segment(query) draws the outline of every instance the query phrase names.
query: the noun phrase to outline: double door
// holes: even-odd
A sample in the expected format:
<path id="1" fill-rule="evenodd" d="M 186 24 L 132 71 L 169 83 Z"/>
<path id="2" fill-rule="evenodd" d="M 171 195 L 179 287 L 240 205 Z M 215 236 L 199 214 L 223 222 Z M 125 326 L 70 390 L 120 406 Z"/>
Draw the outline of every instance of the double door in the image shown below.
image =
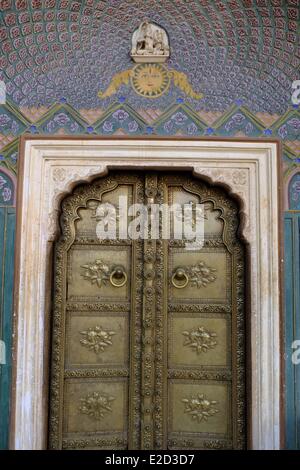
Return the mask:
<path id="1" fill-rule="evenodd" d="M 245 390 L 244 249 L 237 235 L 239 221 L 237 204 L 221 188 L 213 187 L 189 174 L 145 172 L 111 172 L 108 176 L 78 187 L 63 201 L 60 220 L 62 233 L 56 244 L 54 256 L 54 273 L 49 425 L 49 448 L 60 449 L 243 449 L 246 442 Z M 193 229 L 202 217 L 202 237 L 193 241 L 183 228 L 188 225 Z M 178 215 L 181 207 L 191 209 Z"/>

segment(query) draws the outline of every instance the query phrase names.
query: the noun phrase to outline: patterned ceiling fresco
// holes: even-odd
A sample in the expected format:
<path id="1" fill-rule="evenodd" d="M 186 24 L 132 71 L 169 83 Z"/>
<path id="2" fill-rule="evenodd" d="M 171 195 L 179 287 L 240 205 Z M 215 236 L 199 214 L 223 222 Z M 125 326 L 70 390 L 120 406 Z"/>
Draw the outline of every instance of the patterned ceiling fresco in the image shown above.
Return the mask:
<path id="1" fill-rule="evenodd" d="M 172 0 L 157 1 L 89 0 L 0 0 L 0 77 L 7 86 L 7 101 L 0 106 L 0 164 L 16 173 L 18 153 L 18 136 L 24 132 L 45 134 L 121 134 L 130 135 L 145 134 L 211 136 L 279 137 L 284 143 L 284 170 L 287 177 L 298 168 L 300 160 L 300 115 L 298 107 L 291 102 L 292 82 L 300 78 L 299 69 L 300 62 L 299 21 L 300 11 L 299 0 Z M 199 100 L 190 98 L 172 83 L 168 91 L 159 98 L 151 99 L 140 96 L 128 85 L 122 84 L 115 95 L 101 100 L 97 93 L 106 89 L 115 75 L 134 66 L 129 54 L 132 33 L 145 17 L 164 27 L 169 34 L 171 55 L 166 67 L 186 73 L 193 89 L 205 96 Z"/>

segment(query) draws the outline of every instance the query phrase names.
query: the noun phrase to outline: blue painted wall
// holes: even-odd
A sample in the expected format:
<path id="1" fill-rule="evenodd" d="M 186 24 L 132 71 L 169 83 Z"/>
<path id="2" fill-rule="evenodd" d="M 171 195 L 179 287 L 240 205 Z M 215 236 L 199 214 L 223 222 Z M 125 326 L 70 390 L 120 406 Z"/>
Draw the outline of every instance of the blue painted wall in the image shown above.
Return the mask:
<path id="1" fill-rule="evenodd" d="M 286 212 L 285 217 L 285 239 L 284 243 L 285 253 L 285 330 L 286 352 L 286 447 L 289 449 L 300 449 L 300 364 L 293 363 L 293 353 L 297 352 L 293 341 L 300 340 L 300 241 L 300 212 Z M 300 350 L 299 344 L 296 349 Z M 300 361 L 300 354 L 298 354 L 299 359 Z"/>
<path id="2" fill-rule="evenodd" d="M 12 328 L 13 287 L 14 250 L 15 226 L 15 209 L 10 207 L 0 207 L 0 338 L 5 344 L 6 353 L 5 364 L 0 364 L 0 448 L 7 448 L 8 442 L 9 406 L 11 367 L 11 350 Z"/>

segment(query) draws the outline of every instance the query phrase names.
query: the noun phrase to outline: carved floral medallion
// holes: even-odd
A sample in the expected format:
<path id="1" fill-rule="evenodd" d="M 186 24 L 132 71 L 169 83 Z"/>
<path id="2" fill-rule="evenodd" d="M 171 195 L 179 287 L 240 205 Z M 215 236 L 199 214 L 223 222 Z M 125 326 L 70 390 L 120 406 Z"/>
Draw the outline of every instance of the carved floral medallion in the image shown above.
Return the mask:
<path id="1" fill-rule="evenodd" d="M 206 421 L 220 411 L 214 406 L 217 404 L 217 401 L 212 400 L 208 400 L 204 394 L 200 394 L 196 397 L 185 398 L 181 400 L 185 405 L 184 413 L 190 415 L 192 419 L 197 421 L 199 423 L 203 421 Z"/>
<path id="2" fill-rule="evenodd" d="M 101 420 L 106 414 L 112 412 L 111 402 L 115 400 L 115 397 L 105 395 L 99 392 L 92 392 L 84 398 L 80 399 L 81 404 L 79 407 L 79 411 L 83 414 L 85 414 L 92 418 L 97 420 Z"/>
<path id="3" fill-rule="evenodd" d="M 85 269 L 85 271 L 83 275 L 84 279 L 88 280 L 93 284 L 97 284 L 98 287 L 100 287 L 103 285 L 101 284 L 106 285 L 108 280 L 109 280 L 109 270 L 110 272 L 109 266 L 99 259 L 95 260 L 97 261 L 81 266 Z"/>
<path id="4" fill-rule="evenodd" d="M 185 331 L 182 333 L 185 337 L 184 345 L 189 347 L 198 354 L 203 352 L 207 352 L 208 350 L 213 349 L 218 345 L 216 340 L 217 334 L 213 332 L 206 330 L 202 325 L 197 328 L 189 331 Z"/>
<path id="5" fill-rule="evenodd" d="M 214 274 L 217 270 L 206 265 L 207 264 L 203 261 L 198 262 L 200 263 L 188 267 L 187 272 L 190 281 L 192 285 L 192 286 L 196 286 L 198 288 L 205 287 L 209 284 L 213 282 L 217 279 L 216 275 Z"/>
<path id="6" fill-rule="evenodd" d="M 79 333 L 85 337 L 80 340 L 81 345 L 94 352 L 97 354 L 105 351 L 108 346 L 112 345 L 112 336 L 116 334 L 114 331 L 110 331 L 103 329 L 101 326 L 89 327 L 86 331 L 82 331 Z"/>
<path id="7" fill-rule="evenodd" d="M 85 280 L 89 281 L 93 284 L 97 284 L 99 288 L 103 285 L 107 285 L 108 280 L 113 287 L 121 287 L 125 285 L 128 278 L 124 266 L 118 265 L 114 265 L 110 266 L 105 263 L 102 260 L 98 259 L 94 262 L 90 263 L 81 266 L 85 270 L 83 274 L 81 274 Z"/>

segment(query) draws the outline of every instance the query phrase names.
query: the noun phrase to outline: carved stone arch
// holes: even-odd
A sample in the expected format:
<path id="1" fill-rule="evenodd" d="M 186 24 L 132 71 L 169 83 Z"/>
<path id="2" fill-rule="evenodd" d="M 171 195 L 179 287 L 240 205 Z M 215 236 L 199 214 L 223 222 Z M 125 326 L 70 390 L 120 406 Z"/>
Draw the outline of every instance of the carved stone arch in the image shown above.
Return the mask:
<path id="1" fill-rule="evenodd" d="M 247 169 L 243 170 L 219 169 L 194 166 L 192 169 L 194 176 L 210 183 L 211 185 L 223 187 L 227 191 L 229 196 L 238 201 L 240 206 L 239 216 L 241 221 L 239 229 L 239 236 L 249 243 L 251 230 L 249 212 L 249 187 L 248 183 L 249 177 Z M 71 194 L 75 187 L 84 182 L 90 183 L 97 178 L 107 175 L 109 171 L 108 167 L 104 165 L 93 169 L 87 168 L 77 169 L 79 168 L 63 168 L 62 166 L 52 167 L 52 178 L 53 184 L 51 187 L 49 197 L 49 240 L 54 240 L 58 234 L 57 215 L 61 203 L 67 194 Z M 108 166 L 113 170 L 114 165 Z"/>
<path id="2" fill-rule="evenodd" d="M 225 244 L 230 250 L 236 236 L 242 238 L 240 235 L 240 199 L 230 190 L 230 186 L 225 183 L 213 182 L 211 178 L 206 177 L 202 175 L 195 175 L 195 171 L 194 174 L 197 180 L 192 180 L 185 185 L 184 188 L 194 192 L 194 193 L 199 195 L 201 203 L 210 202 L 213 204 L 214 209 L 220 211 L 220 214 L 218 218 L 222 219 L 224 223 L 223 240 Z M 202 182 L 203 190 L 196 189 Z"/>
<path id="3" fill-rule="evenodd" d="M 47 194 L 48 202 L 48 241 L 53 241 L 58 237 L 60 232 L 59 227 L 59 218 L 58 216 L 61 203 L 63 202 L 67 195 L 71 195 L 77 186 L 83 183 L 89 183 L 98 178 L 104 176 L 108 173 L 108 169 L 106 165 L 98 166 L 95 168 L 85 167 L 81 168 L 73 167 L 63 167 L 60 165 L 51 167 L 51 184 Z"/>

